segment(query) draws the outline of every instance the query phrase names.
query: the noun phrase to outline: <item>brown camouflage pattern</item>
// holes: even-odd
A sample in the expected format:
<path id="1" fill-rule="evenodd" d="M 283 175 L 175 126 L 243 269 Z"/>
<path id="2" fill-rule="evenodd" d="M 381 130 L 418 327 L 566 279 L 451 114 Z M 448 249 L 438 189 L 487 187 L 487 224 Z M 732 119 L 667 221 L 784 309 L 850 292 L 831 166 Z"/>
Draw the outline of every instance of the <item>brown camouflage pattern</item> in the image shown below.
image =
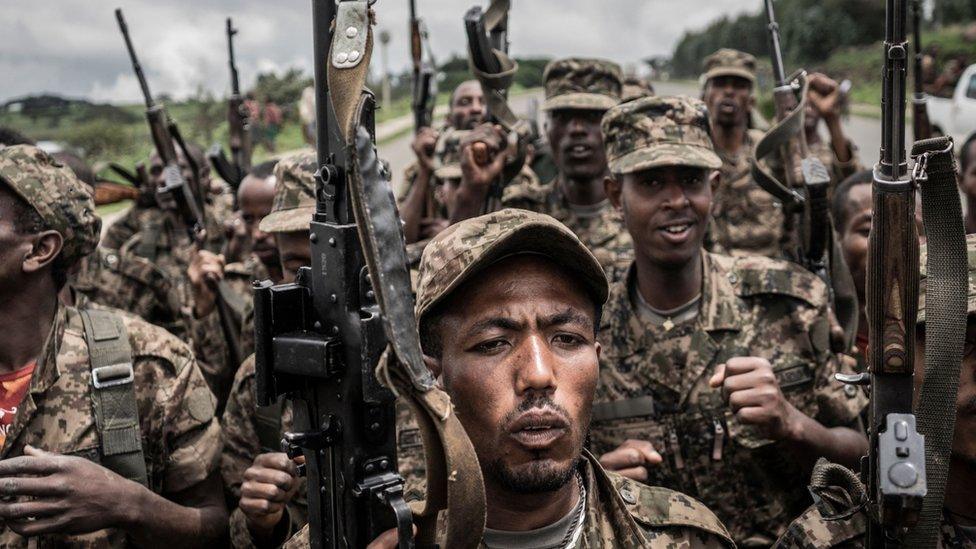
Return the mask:
<path id="1" fill-rule="evenodd" d="M 230 521 L 231 545 L 236 548 L 251 548 L 255 546 L 246 526 L 245 516 L 237 507 L 244 473 L 262 451 L 255 420 L 255 412 L 258 408 L 256 400 L 254 354 L 242 363 L 235 376 L 232 390 L 221 419 L 224 436 L 224 444 L 220 467 L 225 490 L 232 505 Z M 425 474 L 426 466 L 418 429 L 406 406 L 397 404 L 397 457 L 400 474 L 406 479 L 404 493 L 406 501 L 421 500 L 425 493 Z M 303 481 L 296 496 L 288 505 L 289 535 L 301 529 L 307 523 L 307 505 L 306 486 Z M 282 406 L 280 437 L 294 426 L 291 401 L 285 400 Z"/>
<path id="2" fill-rule="evenodd" d="M 640 99 L 619 105 L 607 112 L 602 121 L 602 130 L 610 173 L 626 174 L 663 166 L 687 166 L 708 169 L 719 169 L 723 163 L 715 153 L 710 134 L 707 108 L 701 100 L 683 96 L 663 97 L 654 96 Z"/>
<path id="3" fill-rule="evenodd" d="M 463 221 L 451 226 L 433 238 L 423 251 L 417 290 L 416 313 L 418 321 L 434 306 L 476 272 L 504 256 L 516 253 L 538 253 L 551 258 L 558 264 L 575 271 L 599 304 L 605 303 L 607 293 L 607 281 L 603 270 L 595 258 L 572 232 L 552 217 L 529 211 L 509 208 Z"/>
<path id="4" fill-rule="evenodd" d="M 655 90 L 652 84 L 647 80 L 643 78 L 633 77 L 628 77 L 624 79 L 621 97 L 621 102 L 624 103 L 645 97 L 655 96 Z"/>
<path id="5" fill-rule="evenodd" d="M 92 302 L 131 313 L 152 324 L 165 328 L 175 335 L 185 334 L 186 330 L 182 317 L 180 297 L 171 279 L 153 264 L 141 257 L 99 247 L 80 261 L 78 271 L 70 275 L 68 284 L 78 297 L 83 296 Z"/>
<path id="6" fill-rule="evenodd" d="M 605 271 L 610 272 L 616 265 L 627 264 L 634 258 L 632 239 L 624 224 L 622 214 L 607 201 L 600 215 L 593 217 L 584 217 L 576 215 L 565 196 L 557 178 L 547 184 L 541 184 L 536 181 L 511 186 L 505 189 L 502 202 L 505 207 L 523 209 L 548 215 L 559 221 L 573 232 L 596 258 Z"/>
<path id="7" fill-rule="evenodd" d="M 307 231 L 315 209 L 315 174 L 318 168 L 317 156 L 314 151 L 304 151 L 282 158 L 275 167 L 275 196 L 271 212 L 263 218 L 259 226 L 261 231 L 268 233 L 302 231 Z"/>
<path id="8" fill-rule="evenodd" d="M 738 50 L 723 48 L 705 58 L 703 65 L 704 71 L 700 78 L 703 84 L 713 78 L 720 76 L 737 76 L 756 83 L 757 61 L 753 55 Z"/>
<path id="9" fill-rule="evenodd" d="M 573 549 L 616 547 L 662 549 L 723 549 L 734 547 L 726 529 L 710 510 L 694 499 L 670 490 L 643 485 L 604 470 L 593 456 L 584 451 L 580 467 L 587 489 L 586 508 L 581 538 Z M 310 547 L 307 526 L 283 546 L 287 548 L 298 549 Z M 438 524 L 438 539 L 443 547 L 445 521 L 441 520 Z M 480 547 L 488 547 L 482 543 Z"/>
<path id="10" fill-rule="evenodd" d="M 463 141 L 471 132 L 467 130 L 456 130 L 452 128 L 448 128 L 439 135 L 434 152 L 434 177 L 441 180 L 450 179 L 458 179 L 462 178 L 461 161 L 461 148 Z"/>
<path id="11" fill-rule="evenodd" d="M 706 246 L 711 251 L 734 256 L 757 255 L 775 258 L 785 258 L 786 236 L 784 228 L 785 218 L 781 204 L 759 186 L 751 176 L 748 156 L 763 134 L 757 130 L 749 130 L 738 154 L 734 157 L 718 152 L 722 160 L 721 179 L 717 188 L 713 188 L 712 217 Z"/>
<path id="12" fill-rule="evenodd" d="M 548 111 L 563 109 L 598 110 L 607 110 L 620 102 L 622 89 L 622 70 L 616 62 L 599 59 L 568 58 L 551 61 L 546 67 L 543 74 L 545 97 L 542 109 Z"/>
<path id="13" fill-rule="evenodd" d="M 810 504 L 806 473 L 784 457 L 781 447 L 735 419 L 718 390 L 709 388 L 708 381 L 718 365 L 735 356 L 757 356 L 770 360 L 786 398 L 799 410 L 829 427 L 854 425 L 867 401 L 859 390 L 850 391 L 832 378 L 834 373 L 851 369 L 829 350 L 826 286 L 820 280 L 790 263 L 760 257 L 734 258 L 704 253 L 702 301 L 697 319 L 667 328 L 648 325 L 639 316 L 629 298 L 628 285 L 632 272 L 613 285 L 598 337 L 603 347 L 600 378 L 595 401 L 597 408 L 602 403 L 649 396 L 654 400 L 646 415 L 594 421 L 591 427 L 591 448 L 599 456 L 631 438 L 650 441 L 665 459 L 661 465 L 649 469 L 649 484 L 663 486 L 693 496 L 712 509 L 728 527 L 737 543 L 746 545 L 754 541 L 768 545 L 782 533 L 791 517 L 797 515 Z M 714 459 L 718 430 L 721 459 Z"/>
<path id="14" fill-rule="evenodd" d="M 774 549 L 862 549 L 866 547 L 867 518 L 863 512 L 858 512 L 850 519 L 826 521 L 816 505 L 813 505 L 792 522 L 784 534 L 774 545 Z M 949 518 L 944 516 L 941 526 L 942 537 L 937 549 L 976 549 L 976 540 L 970 537 Z"/>
<path id="15" fill-rule="evenodd" d="M 98 242 L 101 226 L 101 219 L 96 215 L 92 192 L 87 185 L 77 178 L 71 170 L 43 151 L 29 144 L 0 148 L 0 181 L 38 212 L 46 228 L 59 232 L 63 239 L 61 255 L 67 265 L 71 265 L 93 251 Z"/>
<path id="16" fill-rule="evenodd" d="M 133 353 L 134 385 L 150 489 L 164 496 L 193 488 L 218 470 L 220 456 L 220 426 L 214 418 L 214 399 L 198 369 L 190 349 L 170 334 L 137 318 L 119 312 L 126 328 Z M 91 379 L 88 349 L 80 316 L 76 309 L 60 306 L 34 375 L 0 454 L 0 459 L 22 455 L 26 444 L 52 452 L 83 457 L 96 463 L 100 461 L 98 433 L 92 411 Z M 121 531 L 110 529 L 83 535 L 50 535 L 26 540 L 5 527 L 0 534 L 0 546 L 7 548 L 48 547 L 77 547 L 96 548 L 129 547 L 128 541 Z"/>

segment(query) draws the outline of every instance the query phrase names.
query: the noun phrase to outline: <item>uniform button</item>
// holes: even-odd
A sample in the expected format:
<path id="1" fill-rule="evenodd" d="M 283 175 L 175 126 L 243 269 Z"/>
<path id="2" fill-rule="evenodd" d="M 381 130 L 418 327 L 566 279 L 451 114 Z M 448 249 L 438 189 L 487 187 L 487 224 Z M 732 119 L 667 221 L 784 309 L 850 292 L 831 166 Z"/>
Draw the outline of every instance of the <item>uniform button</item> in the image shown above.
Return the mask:
<path id="1" fill-rule="evenodd" d="M 736 284 L 738 281 L 738 276 L 734 273 L 729 273 L 728 278 L 729 282 L 732 284 Z"/>
<path id="2" fill-rule="evenodd" d="M 844 393 L 849 399 L 857 396 L 857 389 L 854 385 L 844 384 L 843 389 Z"/>
<path id="3" fill-rule="evenodd" d="M 624 487 L 620 489 L 620 494 L 623 500 L 627 503 L 632 505 L 636 503 L 636 497 L 629 487 Z"/>
<path id="4" fill-rule="evenodd" d="M 105 257 L 105 261 L 106 265 L 110 267 L 114 267 L 118 262 L 118 256 L 114 254 L 107 254 Z"/>

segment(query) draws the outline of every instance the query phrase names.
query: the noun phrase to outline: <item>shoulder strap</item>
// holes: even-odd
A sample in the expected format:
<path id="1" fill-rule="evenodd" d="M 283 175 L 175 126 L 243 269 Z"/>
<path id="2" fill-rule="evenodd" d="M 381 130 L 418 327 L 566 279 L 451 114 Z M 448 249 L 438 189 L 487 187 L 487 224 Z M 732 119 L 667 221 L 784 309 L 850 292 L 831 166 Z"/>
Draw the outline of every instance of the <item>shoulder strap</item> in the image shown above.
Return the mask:
<path id="1" fill-rule="evenodd" d="M 278 399 L 273 404 L 266 406 L 257 406 L 254 415 L 254 425 L 257 438 L 263 452 L 281 452 L 281 441 L 283 437 L 281 420 L 283 409 L 283 399 Z"/>
<path id="2" fill-rule="evenodd" d="M 107 468 L 131 480 L 148 486 L 148 476 L 143 452 L 134 385 L 132 353 L 125 327 L 118 315 L 103 310 L 88 309 L 80 311 L 89 352 L 92 382 L 92 405 L 101 444 L 102 464 Z"/>

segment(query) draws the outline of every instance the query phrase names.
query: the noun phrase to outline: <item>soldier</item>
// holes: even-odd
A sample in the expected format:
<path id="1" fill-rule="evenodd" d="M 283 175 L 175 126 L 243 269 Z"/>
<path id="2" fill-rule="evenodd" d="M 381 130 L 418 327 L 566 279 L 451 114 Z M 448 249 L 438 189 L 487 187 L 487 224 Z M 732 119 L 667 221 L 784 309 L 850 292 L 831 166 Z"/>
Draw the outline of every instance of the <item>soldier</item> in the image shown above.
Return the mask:
<path id="1" fill-rule="evenodd" d="M 546 130 L 554 161 L 559 171 L 556 179 L 543 185 L 519 185 L 506 190 L 503 202 L 506 206 L 528 209 L 551 215 L 571 229 L 594 254 L 606 269 L 617 263 L 624 263 L 632 259 L 632 245 L 618 214 L 607 201 L 602 182 L 608 173 L 600 126 L 602 115 L 621 101 L 622 75 L 619 65 L 605 60 L 570 58 L 550 62 L 543 75 L 546 98 L 542 109 L 547 112 Z"/>
<path id="2" fill-rule="evenodd" d="M 225 441 L 221 470 L 228 499 L 239 505 L 231 512 L 230 522 L 231 540 L 234 548 L 277 547 L 307 522 L 305 483 L 298 477 L 295 465 L 280 449 L 280 441 L 292 425 L 291 404 L 285 400 L 276 405 L 262 408 L 257 406 L 255 388 L 255 362 L 252 354 L 237 370 L 222 421 Z M 315 211 L 315 172 L 318 166 L 314 152 L 283 158 L 275 168 L 276 182 L 274 205 L 271 212 L 261 221 L 260 230 L 275 239 L 279 257 L 283 283 L 294 281 L 299 268 L 310 265 L 309 224 Z M 406 424 L 411 420 L 404 407 L 400 412 L 403 419 L 398 425 L 413 430 L 400 438 L 404 441 L 398 449 L 401 472 L 408 479 L 407 496 L 415 499 L 421 494 L 424 465 L 422 452 L 415 439 L 419 436 L 416 427 Z"/>
<path id="3" fill-rule="evenodd" d="M 841 110 L 843 98 L 840 88 L 837 82 L 821 73 L 813 73 L 808 76 L 809 85 L 808 100 L 804 114 L 805 134 L 811 155 L 818 157 L 828 169 L 831 176 L 831 184 L 834 188 L 842 181 L 861 169 L 856 149 L 851 141 L 844 134 L 841 122 Z M 819 131 L 821 120 L 826 125 L 830 139 L 828 143 L 823 140 Z"/>
<path id="4" fill-rule="evenodd" d="M 832 199 L 831 213 L 837 233 L 838 242 L 846 264 L 850 270 L 860 309 L 859 314 L 858 329 L 852 354 L 858 361 L 858 371 L 865 371 L 866 361 L 864 354 L 868 344 L 868 326 L 864 308 L 866 304 L 865 282 L 867 269 L 867 259 L 868 243 L 873 217 L 872 189 L 873 175 L 872 170 L 862 170 L 843 180 L 835 190 Z"/>
<path id="5" fill-rule="evenodd" d="M 634 240 L 635 260 L 612 287 L 598 337 L 604 349 L 590 442 L 606 468 L 638 480 L 686 492 L 715 510 L 741 547 L 770 546 L 786 526 L 785 518 L 810 504 L 803 481 L 820 455 L 853 466 L 866 451 L 867 443 L 857 418 L 866 403 L 860 391 L 848 389 L 832 378 L 841 369 L 840 358 L 830 351 L 827 289 L 820 279 L 791 263 L 757 256 L 736 258 L 705 252 L 703 240 L 711 209 L 712 188 L 721 187 L 721 160 L 713 149 L 705 105 L 695 98 L 653 97 L 622 105 L 608 112 L 602 124 L 611 172 L 606 189 Z"/>
<path id="6" fill-rule="evenodd" d="M 732 547 L 724 528 L 709 510 L 693 499 L 670 490 L 642 485 L 604 470 L 584 446 L 597 377 L 600 345 L 595 338 L 597 323 L 608 289 L 602 267 L 574 234 L 550 216 L 514 208 L 463 221 L 438 234 L 424 252 L 416 307 L 425 361 L 450 396 L 462 424 L 472 442 L 484 475 L 487 513 L 483 547 Z M 379 537 L 370 548 L 395 547 L 396 535 L 392 530 Z"/>
<path id="7" fill-rule="evenodd" d="M 629 76 L 623 79 L 621 98 L 621 102 L 629 102 L 638 99 L 655 95 L 655 91 L 653 86 L 647 79 L 635 76 Z"/>
<path id="8" fill-rule="evenodd" d="M 241 182 L 237 190 L 237 200 L 239 208 L 227 229 L 227 237 L 224 254 L 228 264 L 251 261 L 253 251 L 264 266 L 273 265 L 277 268 L 278 262 L 276 257 L 272 257 L 276 252 L 273 239 L 257 230 L 259 222 L 271 209 L 274 192 L 274 170 L 277 160 L 269 160 L 254 166 Z"/>
<path id="9" fill-rule="evenodd" d="M 216 306 L 218 295 L 225 300 L 233 317 L 230 321 L 241 327 L 239 345 L 247 351 L 252 350 L 253 327 L 250 323 L 253 311 L 252 294 L 252 281 L 270 279 L 278 283 L 282 277 L 278 251 L 272 235 L 261 230 L 260 223 L 272 210 L 276 177 L 274 171 L 275 162 L 266 162 L 255 167 L 242 182 L 238 192 L 240 231 L 230 240 L 243 241 L 242 249 L 250 250 L 245 261 L 225 264 L 225 255 L 205 250 L 197 250 L 187 270 L 191 291 L 193 324 L 199 328 L 196 333 L 208 343 L 208 357 L 224 357 L 227 347 Z M 215 366 L 207 369 L 207 379 L 218 401 L 218 412 L 223 410 L 238 365 L 225 360 L 222 367 Z"/>
<path id="10" fill-rule="evenodd" d="M 713 191 L 714 195 L 708 249 L 734 255 L 761 255 L 780 258 L 784 257 L 784 217 L 781 204 L 755 183 L 750 173 L 749 156 L 763 133 L 751 127 L 752 112 L 755 106 L 756 60 L 752 55 L 732 49 L 721 49 L 705 59 L 702 96 L 708 109 L 715 152 L 722 160 L 721 181 Z"/>
<path id="11" fill-rule="evenodd" d="M 0 534 L 2 547 L 56 546 L 127 547 L 131 545 L 212 546 L 226 534 L 226 512 L 219 490 L 220 427 L 214 417 L 214 402 L 188 347 L 163 330 L 120 312 L 66 307 L 56 297 L 73 265 L 96 247 L 100 226 L 90 194 L 71 172 L 42 151 L 28 145 L 0 149 L 0 315 L 7 323 L 0 335 L 0 361 L 4 390 L 0 396 L 0 459 L 0 517 L 5 527 Z"/>
<path id="12" fill-rule="evenodd" d="M 434 172 L 438 158 L 438 143 L 445 131 L 452 129 L 466 131 L 471 130 L 484 122 L 486 113 L 484 96 L 478 81 L 471 79 L 458 85 L 453 92 L 449 101 L 449 110 L 442 129 L 428 128 L 421 128 L 415 136 L 410 146 L 417 160 L 407 168 L 404 175 L 405 186 L 398 201 L 403 219 L 405 236 L 408 244 L 429 239 L 435 234 L 446 227 L 446 214 L 435 196 L 435 188 L 439 183 Z"/>
<path id="13" fill-rule="evenodd" d="M 941 549 L 976 549 L 976 500 L 973 496 L 973 488 L 976 484 L 976 352 L 976 236 L 969 234 L 967 241 L 969 276 L 967 301 L 968 323 L 955 412 L 955 422 L 944 504 Z M 838 516 L 847 509 L 831 509 L 824 501 L 825 506 L 814 505 L 793 522 L 785 534 L 776 544 L 777 548 L 825 549 L 834 547 L 855 548 L 865 547 L 865 534 L 867 527 L 867 518 L 861 509 L 848 518 L 832 518 L 826 521 L 825 516 Z M 921 276 L 918 322 L 916 333 L 915 396 L 924 380 L 925 328 L 925 270 L 927 250 L 923 244 L 920 255 Z M 841 487 L 822 487 L 836 495 Z M 846 496 L 834 501 L 845 501 Z"/>

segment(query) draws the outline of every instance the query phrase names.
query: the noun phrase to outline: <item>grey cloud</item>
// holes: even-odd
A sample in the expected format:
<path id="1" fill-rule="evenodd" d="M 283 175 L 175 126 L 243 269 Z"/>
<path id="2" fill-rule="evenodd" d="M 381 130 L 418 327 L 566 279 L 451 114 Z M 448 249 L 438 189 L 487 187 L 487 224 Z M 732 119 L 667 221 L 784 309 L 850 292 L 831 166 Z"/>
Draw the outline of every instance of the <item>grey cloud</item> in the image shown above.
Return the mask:
<path id="1" fill-rule="evenodd" d="M 0 93 L 0 101 L 28 93 L 51 92 L 103 101 L 128 102 L 140 100 L 113 14 L 114 7 L 122 7 L 154 93 L 185 97 L 201 87 L 220 96 L 229 89 L 223 28 L 225 16 L 231 15 L 241 31 L 235 43 L 243 84 L 251 84 L 259 70 L 279 70 L 294 66 L 311 70 L 311 40 L 310 2 L 306 0 L 171 0 L 164 3 L 145 0 L 59 0 L 55 2 L 6 2 L 0 26 L 0 78 L 5 84 Z M 720 15 L 758 9 L 757 0 L 514 0 L 511 27 L 512 52 L 517 55 L 581 55 L 607 57 L 632 66 L 645 57 L 669 53 L 683 30 L 702 26 Z M 442 59 L 465 49 L 461 17 L 474 2 L 462 0 L 417 0 L 418 13 L 427 21 L 435 54 Z M 392 33 L 389 55 L 391 69 L 398 71 L 409 65 L 406 0 L 379 0 L 376 6 L 379 27 Z"/>

